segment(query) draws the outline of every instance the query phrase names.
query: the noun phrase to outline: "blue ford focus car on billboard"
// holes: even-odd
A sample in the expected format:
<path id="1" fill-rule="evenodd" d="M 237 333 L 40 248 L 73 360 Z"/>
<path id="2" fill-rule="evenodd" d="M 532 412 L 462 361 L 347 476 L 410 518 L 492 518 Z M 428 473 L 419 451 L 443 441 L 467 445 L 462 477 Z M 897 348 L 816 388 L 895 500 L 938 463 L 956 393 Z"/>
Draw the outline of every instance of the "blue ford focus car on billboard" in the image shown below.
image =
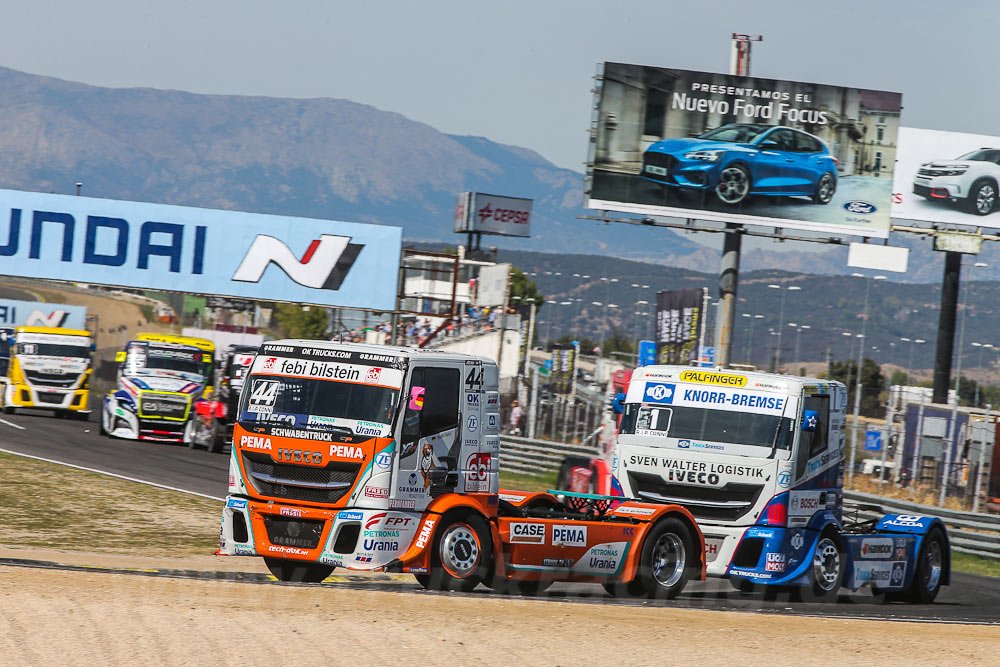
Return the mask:
<path id="1" fill-rule="evenodd" d="M 723 204 L 734 205 L 744 203 L 751 195 L 786 196 L 809 196 L 816 204 L 827 204 L 833 199 L 837 184 L 837 161 L 823 142 L 810 134 L 788 127 L 738 123 L 725 125 L 693 138 L 675 138 L 655 142 L 644 152 L 641 177 L 680 190 L 705 192 L 712 190 Z"/>

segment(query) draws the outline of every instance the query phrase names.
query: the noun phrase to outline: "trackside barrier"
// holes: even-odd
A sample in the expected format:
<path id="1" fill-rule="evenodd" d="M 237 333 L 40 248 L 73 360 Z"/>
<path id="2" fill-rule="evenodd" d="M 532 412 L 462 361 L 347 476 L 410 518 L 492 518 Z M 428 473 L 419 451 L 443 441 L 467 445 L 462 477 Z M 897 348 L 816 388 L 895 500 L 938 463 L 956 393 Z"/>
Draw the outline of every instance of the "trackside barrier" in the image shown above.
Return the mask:
<path id="1" fill-rule="evenodd" d="M 599 453 L 597 447 L 574 445 L 565 443 L 512 436 L 501 436 L 500 466 L 502 470 L 518 473 L 536 474 L 558 469 L 562 460 L 566 456 L 594 457 Z"/>
<path id="2" fill-rule="evenodd" d="M 857 503 L 877 505 L 891 513 L 939 517 L 949 527 L 949 539 L 954 550 L 994 559 L 1000 559 L 1000 515 L 995 515 L 969 512 L 919 504 L 865 493 L 844 490 L 844 500 Z M 878 515 L 871 512 L 859 512 L 864 518 L 873 518 Z"/>

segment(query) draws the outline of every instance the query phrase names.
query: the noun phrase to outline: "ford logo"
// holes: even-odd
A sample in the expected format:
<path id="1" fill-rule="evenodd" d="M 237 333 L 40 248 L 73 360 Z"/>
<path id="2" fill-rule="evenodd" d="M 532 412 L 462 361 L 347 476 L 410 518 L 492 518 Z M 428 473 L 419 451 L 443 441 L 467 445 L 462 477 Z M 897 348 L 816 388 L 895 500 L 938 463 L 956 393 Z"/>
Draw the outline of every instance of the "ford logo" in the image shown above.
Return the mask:
<path id="1" fill-rule="evenodd" d="M 878 210 L 876 206 L 868 202 L 853 200 L 844 204 L 843 207 L 847 212 L 857 214 L 873 214 Z"/>

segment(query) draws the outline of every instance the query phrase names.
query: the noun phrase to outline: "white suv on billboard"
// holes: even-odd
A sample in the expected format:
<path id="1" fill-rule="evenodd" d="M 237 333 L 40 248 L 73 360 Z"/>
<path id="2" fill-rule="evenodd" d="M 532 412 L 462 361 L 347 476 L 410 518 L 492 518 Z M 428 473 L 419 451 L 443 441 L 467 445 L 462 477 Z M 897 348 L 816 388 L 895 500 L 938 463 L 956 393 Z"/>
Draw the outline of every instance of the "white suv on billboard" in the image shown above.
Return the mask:
<path id="1" fill-rule="evenodd" d="M 953 160 L 936 160 L 921 164 L 914 181 L 913 192 L 930 200 L 947 200 L 957 204 L 970 213 L 978 215 L 986 215 L 992 212 L 996 206 L 1000 181 L 1000 149 L 988 148 L 981 148 Z"/>

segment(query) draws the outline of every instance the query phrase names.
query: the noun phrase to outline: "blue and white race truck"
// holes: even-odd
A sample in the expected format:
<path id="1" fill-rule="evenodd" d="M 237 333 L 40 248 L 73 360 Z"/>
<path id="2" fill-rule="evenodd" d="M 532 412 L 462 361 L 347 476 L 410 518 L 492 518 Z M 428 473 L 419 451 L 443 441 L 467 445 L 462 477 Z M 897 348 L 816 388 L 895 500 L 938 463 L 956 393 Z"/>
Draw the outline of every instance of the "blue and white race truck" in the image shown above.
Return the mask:
<path id="1" fill-rule="evenodd" d="M 740 590 L 791 588 L 802 599 L 821 601 L 835 599 L 841 586 L 853 590 L 869 585 L 876 597 L 930 603 L 950 578 L 950 547 L 946 528 L 938 518 L 889 514 L 862 520 L 859 512 L 884 514 L 874 505 L 844 510 L 843 485 L 847 391 L 842 383 L 794 376 L 673 366 L 648 366 L 635 369 L 628 387 L 612 463 L 612 493 L 635 499 L 683 505 L 694 514 L 705 536 L 707 575 L 729 578 Z"/>

